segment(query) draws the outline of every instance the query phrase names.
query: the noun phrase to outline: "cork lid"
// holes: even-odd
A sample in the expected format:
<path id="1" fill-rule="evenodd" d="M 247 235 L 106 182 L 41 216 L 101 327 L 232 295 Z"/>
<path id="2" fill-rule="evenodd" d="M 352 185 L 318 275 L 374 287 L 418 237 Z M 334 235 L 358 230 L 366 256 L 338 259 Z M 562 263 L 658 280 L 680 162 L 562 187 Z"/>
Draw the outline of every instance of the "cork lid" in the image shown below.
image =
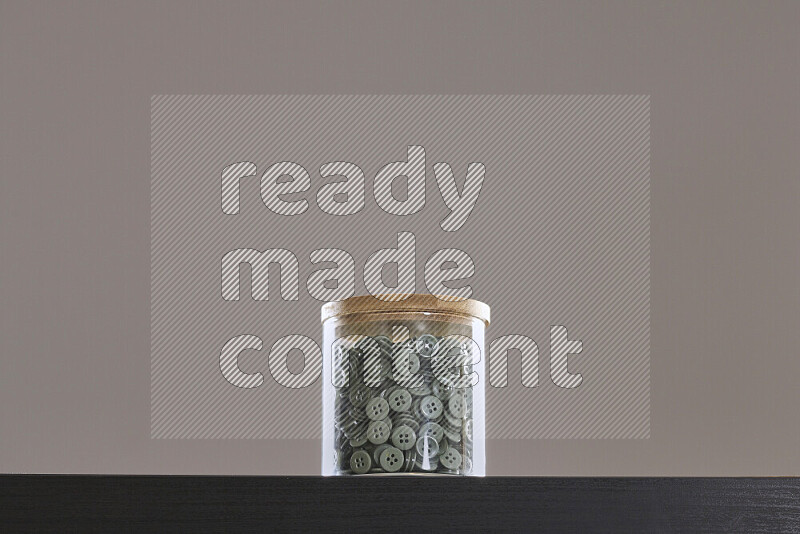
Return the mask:
<path id="1" fill-rule="evenodd" d="M 402 313 L 432 313 L 476 318 L 488 325 L 490 321 L 490 307 L 486 304 L 479 301 L 470 299 L 453 301 L 441 300 L 453 297 L 439 297 L 428 294 L 393 294 L 380 296 L 392 300 L 382 300 L 371 295 L 352 297 L 344 300 L 323 304 L 321 311 L 321 322 L 331 318 L 359 314 Z"/>

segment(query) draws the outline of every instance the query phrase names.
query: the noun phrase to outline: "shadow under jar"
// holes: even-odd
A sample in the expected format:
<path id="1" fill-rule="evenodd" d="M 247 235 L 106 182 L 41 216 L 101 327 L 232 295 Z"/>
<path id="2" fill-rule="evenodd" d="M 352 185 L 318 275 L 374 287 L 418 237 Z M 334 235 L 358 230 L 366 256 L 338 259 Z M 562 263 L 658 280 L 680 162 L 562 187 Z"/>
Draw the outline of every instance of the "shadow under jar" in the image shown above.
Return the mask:
<path id="1" fill-rule="evenodd" d="M 432 295 L 405 295 L 359 296 L 322 306 L 323 342 L 323 390 L 322 475 L 410 474 L 485 476 L 485 329 L 490 319 L 489 306 L 474 300 L 449 301 Z"/>

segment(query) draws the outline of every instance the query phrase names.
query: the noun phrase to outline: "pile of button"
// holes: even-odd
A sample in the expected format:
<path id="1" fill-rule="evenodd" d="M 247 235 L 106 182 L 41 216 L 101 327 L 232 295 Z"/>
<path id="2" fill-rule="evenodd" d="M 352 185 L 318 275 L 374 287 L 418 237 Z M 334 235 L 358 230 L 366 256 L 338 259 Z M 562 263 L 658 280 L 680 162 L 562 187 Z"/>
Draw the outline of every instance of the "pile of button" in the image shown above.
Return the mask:
<path id="1" fill-rule="evenodd" d="M 436 362 L 446 353 L 458 353 L 456 372 L 466 377 L 471 373 L 470 345 L 428 334 L 423 335 L 393 343 L 386 335 L 372 338 L 381 352 L 376 375 L 367 380 L 368 368 L 364 340 L 344 349 L 346 357 L 337 359 L 337 374 L 347 376 L 346 385 L 337 388 L 334 423 L 337 473 L 342 474 L 401 473 L 419 472 L 463 475 L 472 473 L 472 390 L 468 382 L 457 383 L 443 378 Z M 396 361 L 402 354 L 414 378 L 414 382 L 394 376 L 397 366 Z M 410 388 L 402 384 L 414 383 Z M 451 364 L 447 371 L 454 371 Z"/>

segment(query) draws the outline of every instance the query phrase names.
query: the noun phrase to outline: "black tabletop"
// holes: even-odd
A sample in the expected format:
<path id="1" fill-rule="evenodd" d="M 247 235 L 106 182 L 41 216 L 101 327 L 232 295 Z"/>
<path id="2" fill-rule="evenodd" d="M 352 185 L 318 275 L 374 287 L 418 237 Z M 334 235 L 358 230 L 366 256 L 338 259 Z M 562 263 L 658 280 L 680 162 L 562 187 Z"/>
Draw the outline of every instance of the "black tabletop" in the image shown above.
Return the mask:
<path id="1" fill-rule="evenodd" d="M 800 532 L 800 478 L 539 478 L 373 477 L 351 478 L 276 477 L 66 476 L 5 476 L 0 479 L 0 524 L 3 531 L 149 531 L 153 532 L 182 531 L 197 532 L 291 530 L 426 532 L 437 530 L 486 531 L 639 532 Z"/>

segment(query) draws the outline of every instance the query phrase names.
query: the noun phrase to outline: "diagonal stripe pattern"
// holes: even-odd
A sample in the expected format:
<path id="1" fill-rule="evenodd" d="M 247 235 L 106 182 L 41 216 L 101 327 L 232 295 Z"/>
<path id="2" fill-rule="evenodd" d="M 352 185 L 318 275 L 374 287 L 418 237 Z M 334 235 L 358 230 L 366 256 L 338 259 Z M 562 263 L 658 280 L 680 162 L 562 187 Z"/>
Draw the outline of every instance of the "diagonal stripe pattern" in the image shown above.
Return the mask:
<path id="1" fill-rule="evenodd" d="M 650 429 L 650 98 L 642 95 L 346 96 L 233 96 L 161 95 L 151 98 L 151 437 L 179 439 L 307 439 L 320 437 L 320 381 L 307 378 L 319 370 L 315 359 L 304 369 L 287 350 L 285 338 L 321 341 L 318 299 L 347 294 L 351 289 L 309 292 L 309 279 L 319 290 L 318 262 L 345 260 L 342 249 L 355 260 L 355 294 L 365 294 L 365 264 L 376 251 L 413 245 L 417 268 L 398 270 L 398 280 L 426 292 L 424 262 L 442 248 L 441 258 L 459 258 L 462 250 L 474 263 L 474 273 L 468 281 L 473 297 L 491 304 L 493 321 L 486 342 L 507 335 L 524 336 L 538 344 L 538 387 L 524 387 L 520 351 L 508 351 L 506 388 L 487 387 L 487 437 L 501 439 L 649 438 Z M 551 335 L 553 326 L 565 326 L 567 342 L 580 339 L 583 351 L 566 357 L 566 372 L 583 376 L 577 389 L 558 388 L 551 379 Z M 281 264 L 238 269 L 223 278 L 223 258 L 233 251 L 257 263 L 264 251 L 290 250 Z M 458 197 L 438 190 L 437 177 L 449 183 L 446 164 L 466 201 L 478 196 L 472 213 L 450 215 Z M 235 371 L 264 379 L 258 387 L 235 387 L 224 376 Z M 407 199 L 393 190 L 389 179 L 395 171 L 409 172 Z M 524 384 L 534 384 L 530 344 L 524 372 Z M 235 364 L 222 347 L 239 336 L 231 345 L 241 351 Z M 481 180 L 480 194 L 464 185 Z M 380 284 L 373 271 L 368 272 L 369 284 Z M 418 187 L 422 160 L 424 193 Z"/>

